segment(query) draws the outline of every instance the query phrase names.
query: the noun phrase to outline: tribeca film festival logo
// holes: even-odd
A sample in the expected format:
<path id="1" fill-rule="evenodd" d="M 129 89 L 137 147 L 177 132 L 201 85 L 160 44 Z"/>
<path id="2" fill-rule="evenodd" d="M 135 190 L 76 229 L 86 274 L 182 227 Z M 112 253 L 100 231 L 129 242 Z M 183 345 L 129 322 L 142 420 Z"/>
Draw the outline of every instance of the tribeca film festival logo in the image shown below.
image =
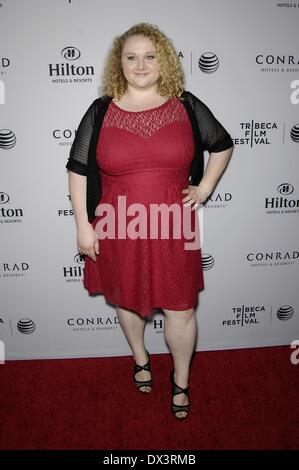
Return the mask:
<path id="1" fill-rule="evenodd" d="M 234 143 L 238 145 L 247 145 L 251 147 L 259 145 L 269 145 L 272 143 L 271 138 L 277 134 L 278 126 L 276 122 L 261 122 L 252 120 L 250 121 L 240 123 L 242 134 L 241 138 L 234 138 Z M 290 85 L 290 88 L 295 90 L 290 93 L 290 100 L 292 104 L 297 105 L 299 102 L 299 80 L 293 80 Z M 299 143 L 299 123 L 296 123 L 291 127 L 287 136 L 290 138 L 291 142 Z M 285 122 L 282 128 L 282 143 L 285 144 Z"/>
<path id="2" fill-rule="evenodd" d="M 169 205 L 165 203 L 150 203 L 149 214 L 147 207 L 141 203 L 133 203 L 126 206 L 126 196 L 117 196 L 117 239 L 124 239 L 128 236 L 131 240 L 142 239 L 147 239 L 150 232 L 149 239 L 168 239 L 171 237 L 174 239 L 194 240 L 191 243 L 184 241 L 184 248 L 187 250 L 199 250 L 203 241 L 203 215 L 202 204 L 194 204 L 194 208 L 201 206 L 200 214 L 201 218 L 200 225 L 198 219 L 198 215 L 195 210 L 195 230 L 192 230 L 192 209 L 190 203 L 186 202 L 181 209 L 180 204 L 174 203 Z M 108 203 L 99 203 L 96 209 L 96 215 L 101 217 L 97 222 L 95 228 L 95 232 L 99 241 L 107 238 L 112 239 L 116 239 L 116 219 L 114 206 Z M 172 214 L 173 222 L 170 231 L 170 214 Z M 133 218 L 127 222 L 127 216 Z"/>
<path id="3" fill-rule="evenodd" d="M 241 122 L 240 124 L 242 133 L 242 137 L 234 139 L 234 143 L 238 145 L 249 146 L 251 147 L 261 145 L 268 145 L 272 144 L 271 139 L 275 131 L 277 131 L 278 127 L 276 122 L 270 122 L 256 121 L 252 120 L 247 122 Z"/>
<path id="4" fill-rule="evenodd" d="M 61 55 L 65 62 L 47 64 L 49 65 L 49 76 L 52 77 L 52 83 L 68 84 L 69 83 L 91 83 L 94 75 L 94 66 L 90 65 L 83 65 L 80 63 L 81 59 L 81 51 L 77 48 L 73 46 L 67 46 L 61 51 Z"/>
<path id="5" fill-rule="evenodd" d="M 232 307 L 232 315 L 230 319 L 226 319 L 222 321 L 222 326 L 236 326 L 243 327 L 255 325 L 270 323 L 272 322 L 272 315 L 273 307 L 271 306 L 267 308 L 262 305 L 251 306 L 243 305 L 236 307 Z M 292 306 L 288 305 L 281 305 L 276 311 L 275 318 L 280 321 L 288 321 L 294 317 L 294 310 Z"/>
<path id="6" fill-rule="evenodd" d="M 10 207 L 10 198 L 8 194 L 4 192 L 0 192 L 0 223 L 20 223 L 22 222 L 23 214 L 23 209 L 19 208 L 14 208 Z"/>
<path id="7" fill-rule="evenodd" d="M 84 269 L 85 256 L 79 253 L 76 253 L 73 259 L 74 262 L 75 263 L 69 266 L 63 266 L 63 276 L 66 282 L 82 282 L 83 271 Z"/>
<path id="8" fill-rule="evenodd" d="M 249 306 L 243 305 L 238 307 L 232 307 L 232 314 L 230 319 L 226 319 L 222 321 L 222 326 L 235 326 L 244 327 L 248 325 L 253 325 L 261 323 L 265 317 L 266 307 L 261 305 L 255 306 Z"/>
<path id="9" fill-rule="evenodd" d="M 270 196 L 265 198 L 265 208 L 267 214 L 288 214 L 286 215 L 294 214 L 298 214 L 299 210 L 299 200 L 294 194 L 294 188 L 291 184 L 286 182 L 287 183 L 282 183 L 277 187 L 277 191 L 278 195 L 274 196 Z"/>

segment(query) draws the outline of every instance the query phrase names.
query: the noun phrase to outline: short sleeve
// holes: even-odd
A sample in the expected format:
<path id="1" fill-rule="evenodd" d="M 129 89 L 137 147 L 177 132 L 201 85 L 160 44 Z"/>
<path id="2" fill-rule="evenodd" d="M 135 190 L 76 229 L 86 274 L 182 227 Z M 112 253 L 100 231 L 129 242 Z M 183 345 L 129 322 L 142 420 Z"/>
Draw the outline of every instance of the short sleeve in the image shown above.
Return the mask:
<path id="1" fill-rule="evenodd" d="M 220 152 L 231 148 L 234 144 L 232 140 L 231 136 L 228 132 L 223 126 L 217 119 L 209 108 L 198 98 L 193 95 L 194 108 L 204 148 L 204 150 L 208 150 L 210 152 Z"/>
<path id="2" fill-rule="evenodd" d="M 96 99 L 89 107 L 83 116 L 80 122 L 78 127 L 69 153 L 69 157 L 66 166 L 67 169 L 81 175 L 86 176 L 87 174 L 88 152 L 93 131 L 96 113 Z"/>

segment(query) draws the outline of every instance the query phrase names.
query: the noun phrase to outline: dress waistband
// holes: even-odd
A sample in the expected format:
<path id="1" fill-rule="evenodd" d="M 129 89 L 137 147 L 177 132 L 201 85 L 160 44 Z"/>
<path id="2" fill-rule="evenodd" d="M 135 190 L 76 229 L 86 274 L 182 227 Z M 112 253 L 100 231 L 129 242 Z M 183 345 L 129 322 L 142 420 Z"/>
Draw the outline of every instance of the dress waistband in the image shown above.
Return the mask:
<path id="1" fill-rule="evenodd" d="M 101 178 L 105 185 L 116 184 L 120 184 L 123 186 L 139 188 L 144 188 L 142 189 L 158 187 L 159 188 L 163 184 L 167 185 L 172 184 L 177 186 L 188 185 L 188 173 L 181 170 L 174 170 L 172 171 L 168 169 L 164 171 L 160 169 L 153 171 L 139 171 L 118 175 L 110 175 L 105 173 L 100 170 Z"/>

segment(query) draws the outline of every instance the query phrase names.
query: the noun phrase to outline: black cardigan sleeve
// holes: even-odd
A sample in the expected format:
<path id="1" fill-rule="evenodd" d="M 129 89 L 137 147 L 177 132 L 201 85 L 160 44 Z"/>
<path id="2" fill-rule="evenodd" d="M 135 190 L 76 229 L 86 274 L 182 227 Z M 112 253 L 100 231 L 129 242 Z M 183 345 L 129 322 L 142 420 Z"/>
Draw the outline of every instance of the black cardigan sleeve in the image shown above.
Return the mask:
<path id="1" fill-rule="evenodd" d="M 207 150 L 211 153 L 212 152 L 220 152 L 228 149 L 234 145 L 231 137 L 229 133 L 217 119 L 209 108 L 197 97 L 193 94 L 193 101 L 194 109 L 203 144 L 203 150 Z"/>
<path id="2" fill-rule="evenodd" d="M 87 172 L 88 154 L 90 143 L 93 131 L 96 114 L 96 100 L 94 100 L 88 108 L 81 120 L 78 127 L 69 153 L 69 157 L 66 166 L 67 169 L 83 176 L 87 176 Z"/>

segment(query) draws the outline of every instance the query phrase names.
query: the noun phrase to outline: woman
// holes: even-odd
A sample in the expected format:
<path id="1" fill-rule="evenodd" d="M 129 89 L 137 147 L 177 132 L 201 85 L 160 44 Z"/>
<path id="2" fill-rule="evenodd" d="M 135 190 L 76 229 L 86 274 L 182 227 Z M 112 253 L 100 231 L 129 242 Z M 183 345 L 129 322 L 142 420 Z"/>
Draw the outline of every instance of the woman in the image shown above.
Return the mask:
<path id="1" fill-rule="evenodd" d="M 198 291 L 204 287 L 200 247 L 186 249 L 187 236 L 174 237 L 175 229 L 183 225 L 183 212 L 191 218 L 192 233 L 197 230 L 198 219 L 195 210 L 213 191 L 231 156 L 233 144 L 230 136 L 205 104 L 183 88 L 183 74 L 179 60 L 170 40 L 156 26 L 140 22 L 115 39 L 108 57 L 103 77 L 104 95 L 92 103 L 81 120 L 71 149 L 68 164 L 70 193 L 77 226 L 77 245 L 81 254 L 85 255 L 84 286 L 91 294 L 103 293 L 107 301 L 115 305 L 120 324 L 131 348 L 135 362 L 134 381 L 140 391 L 147 393 L 153 389 L 149 355 L 144 343 L 144 332 L 146 320 L 157 307 L 165 314 L 165 338 L 173 357 L 174 366 L 170 375 L 172 390 L 171 410 L 176 418 L 185 419 L 189 410 L 189 370 L 196 340 L 197 328 L 195 313 Z M 149 209 L 152 204 L 175 204 L 181 210 L 179 219 L 170 213 L 170 237 L 151 237 L 149 225 L 153 217 Z M 119 236 L 118 226 L 124 225 L 120 212 L 120 196 L 126 197 L 126 208 L 138 204 L 144 208 L 142 226 L 146 227 L 142 237 L 132 236 L 132 224 L 135 213 L 130 212 L 123 228 L 131 229 L 131 236 Z M 210 150 L 209 160 L 203 175 L 203 149 Z M 103 237 L 104 224 L 114 229 L 109 236 Z"/>

